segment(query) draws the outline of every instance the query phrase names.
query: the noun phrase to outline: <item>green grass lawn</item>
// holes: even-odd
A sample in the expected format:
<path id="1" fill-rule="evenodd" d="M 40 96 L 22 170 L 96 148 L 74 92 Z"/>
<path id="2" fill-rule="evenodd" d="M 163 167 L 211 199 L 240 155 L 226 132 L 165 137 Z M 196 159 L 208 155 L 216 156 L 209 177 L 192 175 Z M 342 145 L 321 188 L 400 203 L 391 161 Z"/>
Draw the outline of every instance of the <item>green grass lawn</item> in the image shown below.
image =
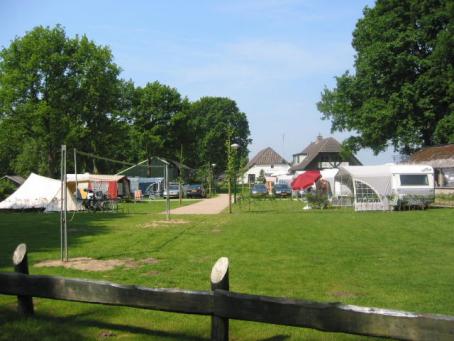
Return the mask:
<path id="1" fill-rule="evenodd" d="M 69 218 L 69 257 L 90 257 L 100 259 L 132 258 L 136 260 L 153 257 L 160 261 L 156 264 L 145 264 L 135 268 L 119 268 L 105 272 L 91 272 L 60 268 L 33 267 L 39 261 L 59 258 L 59 214 L 0 214 L 0 271 L 11 271 L 11 253 L 19 242 L 27 242 L 31 273 L 106 280 L 119 283 L 146 286 L 210 290 L 209 277 L 212 265 L 221 256 L 229 257 L 231 266 L 230 275 L 230 290 L 246 293 L 297 298 L 328 302 L 337 301 L 350 304 L 454 315 L 454 270 L 454 209 L 433 209 L 425 211 L 355 213 L 349 210 L 302 211 L 302 203 L 288 200 L 276 200 L 235 207 L 234 213 L 211 216 L 176 216 L 180 224 L 168 225 L 157 222 L 165 219 L 165 202 L 150 202 L 125 205 L 119 213 L 79 213 Z M 15 297 L 0 295 L 0 340 L 22 339 L 33 340 L 72 340 L 89 339 L 204 340 L 209 338 L 211 318 L 205 317 L 41 299 L 35 299 L 36 318 L 20 319 L 15 312 Z M 361 340 L 365 338 L 341 334 L 330 334 L 306 329 L 231 320 L 231 340 Z M 178 206 L 178 201 L 172 201 L 172 207 Z"/>

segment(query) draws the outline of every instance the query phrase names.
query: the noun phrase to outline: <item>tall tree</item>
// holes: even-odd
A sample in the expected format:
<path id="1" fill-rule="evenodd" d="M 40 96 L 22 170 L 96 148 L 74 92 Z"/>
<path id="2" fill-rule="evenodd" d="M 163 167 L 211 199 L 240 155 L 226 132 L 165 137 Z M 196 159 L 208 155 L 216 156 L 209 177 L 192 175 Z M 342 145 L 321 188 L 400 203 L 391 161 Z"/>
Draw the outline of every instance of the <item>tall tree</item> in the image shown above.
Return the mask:
<path id="1" fill-rule="evenodd" d="M 149 160 L 153 156 L 169 156 L 176 155 L 176 151 L 166 148 L 170 143 L 172 134 L 171 129 L 172 118 L 180 112 L 183 106 L 181 96 L 177 90 L 156 81 L 152 83 L 147 83 L 145 87 L 138 87 L 136 90 L 136 98 L 131 113 L 131 119 L 135 132 L 137 140 L 143 148 L 143 156 Z"/>
<path id="2" fill-rule="evenodd" d="M 454 143 L 454 2 L 447 0 L 378 0 L 373 8 L 365 8 L 363 18 L 359 20 L 353 33 L 353 46 L 357 53 L 355 59 L 355 71 L 352 75 L 348 72 L 337 78 L 337 85 L 333 90 L 325 89 L 318 107 L 324 118 L 332 120 L 332 131 L 352 131 L 358 134 L 347 139 L 347 147 L 354 151 L 364 147 L 369 147 L 376 153 L 383 151 L 390 143 L 397 150 L 403 153 L 409 153 L 421 146 L 428 146 L 439 143 Z"/>
<path id="3" fill-rule="evenodd" d="M 40 26 L 11 42 L 10 46 L 0 51 L 0 135 L 9 139 L 9 148 L 0 148 L 0 161 L 9 163 L 7 169 L 25 175 L 31 171 L 35 171 L 52 176 L 58 175 L 60 145 L 63 144 L 87 151 L 106 155 L 118 145 L 118 139 L 115 135 L 121 123 L 113 113 L 118 105 L 120 93 L 119 68 L 112 60 L 112 55 L 109 48 L 96 45 L 85 36 L 72 38 L 67 37 L 63 28 L 59 26 L 52 28 Z"/>
<path id="4" fill-rule="evenodd" d="M 247 158 L 248 154 L 248 145 L 251 141 L 248 121 L 245 113 L 241 112 L 238 108 L 236 102 L 228 98 L 218 97 L 204 97 L 191 104 L 191 118 L 193 135 L 196 139 L 197 151 L 197 158 L 194 162 L 193 166 L 198 167 L 203 165 L 215 163 L 216 167 L 215 172 L 221 172 L 227 169 L 227 152 L 225 146 L 225 142 L 228 137 L 228 132 L 229 126 L 232 130 L 232 143 L 236 143 L 240 145 L 238 152 L 238 158 Z"/>

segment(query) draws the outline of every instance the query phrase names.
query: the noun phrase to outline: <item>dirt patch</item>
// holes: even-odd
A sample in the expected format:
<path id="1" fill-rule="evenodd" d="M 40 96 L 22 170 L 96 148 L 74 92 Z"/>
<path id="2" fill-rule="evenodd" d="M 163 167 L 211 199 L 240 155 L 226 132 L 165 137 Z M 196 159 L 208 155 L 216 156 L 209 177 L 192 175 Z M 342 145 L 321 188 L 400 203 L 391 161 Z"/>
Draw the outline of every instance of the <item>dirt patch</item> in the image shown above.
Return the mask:
<path id="1" fill-rule="evenodd" d="M 160 274 L 160 272 L 158 271 L 152 271 L 145 273 L 150 276 L 156 276 Z"/>
<path id="2" fill-rule="evenodd" d="M 117 335 L 111 331 L 107 330 L 104 330 L 100 332 L 98 336 L 99 338 L 103 338 L 114 337 Z"/>
<path id="3" fill-rule="evenodd" d="M 210 231 L 213 233 L 220 233 L 223 231 L 220 229 L 215 229 L 217 228 L 213 229 Z"/>
<path id="4" fill-rule="evenodd" d="M 117 267 L 135 268 L 147 264 L 156 264 L 160 261 L 154 258 L 149 258 L 142 260 L 136 261 L 130 258 L 122 259 L 117 259 L 99 260 L 86 257 L 76 257 L 68 260 L 68 262 L 64 262 L 60 260 L 49 260 L 40 262 L 34 265 L 36 267 L 61 267 L 79 270 L 84 271 L 107 271 L 112 270 Z"/>
<path id="5" fill-rule="evenodd" d="M 159 263 L 159 260 L 158 260 L 154 258 L 147 258 L 140 261 L 141 264 L 155 264 Z"/>
<path id="6" fill-rule="evenodd" d="M 172 225 L 186 224 L 189 222 L 188 221 L 181 219 L 171 219 L 169 220 L 164 220 L 154 221 L 140 225 L 139 226 L 139 227 L 144 228 L 155 228 Z"/>

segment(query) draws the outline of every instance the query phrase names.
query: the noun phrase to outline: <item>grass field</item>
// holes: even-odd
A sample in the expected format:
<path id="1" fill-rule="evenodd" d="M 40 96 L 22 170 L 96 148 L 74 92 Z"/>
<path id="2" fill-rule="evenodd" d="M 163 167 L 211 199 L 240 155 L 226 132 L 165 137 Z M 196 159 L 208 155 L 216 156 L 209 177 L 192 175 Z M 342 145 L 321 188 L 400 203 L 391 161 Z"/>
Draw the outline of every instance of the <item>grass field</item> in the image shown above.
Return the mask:
<path id="1" fill-rule="evenodd" d="M 170 225 L 158 222 L 166 218 L 161 213 L 165 204 L 158 202 L 125 205 L 121 213 L 76 214 L 69 224 L 70 257 L 90 257 L 98 259 L 114 259 L 131 258 L 137 260 L 153 257 L 160 261 L 155 264 L 143 264 L 135 268 L 120 267 L 107 272 L 91 272 L 60 268 L 33 267 L 39 261 L 59 258 L 59 214 L 0 214 L 0 271 L 11 271 L 11 253 L 19 242 L 27 242 L 30 252 L 31 273 L 106 280 L 119 283 L 156 287 L 173 287 L 208 291 L 211 267 L 220 256 L 228 256 L 231 264 L 230 277 L 231 291 L 325 301 L 338 301 L 351 304 L 454 315 L 454 270 L 454 209 L 433 209 L 425 211 L 355 213 L 348 210 L 303 211 L 300 202 L 277 201 L 255 203 L 250 207 L 236 207 L 232 215 L 224 214 L 213 216 L 178 216 L 179 224 Z M 210 318 L 205 317 L 39 299 L 35 299 L 36 317 L 22 320 L 15 313 L 15 297 L 0 296 L 0 340 L 22 339 L 37 340 L 123 339 L 128 340 L 204 340 L 209 338 Z M 328 334 L 306 329 L 237 321 L 231 321 L 231 340 L 361 340 L 365 338 L 341 334 Z"/>

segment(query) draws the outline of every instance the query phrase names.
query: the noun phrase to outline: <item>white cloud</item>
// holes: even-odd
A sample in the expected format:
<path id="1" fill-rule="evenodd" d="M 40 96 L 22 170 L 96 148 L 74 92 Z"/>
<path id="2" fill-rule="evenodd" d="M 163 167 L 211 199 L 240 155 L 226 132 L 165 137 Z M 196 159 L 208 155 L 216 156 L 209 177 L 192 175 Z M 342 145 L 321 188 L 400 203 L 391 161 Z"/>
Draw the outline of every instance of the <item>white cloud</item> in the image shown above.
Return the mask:
<path id="1" fill-rule="evenodd" d="M 171 70 L 175 78 L 186 83 L 197 82 L 236 82 L 235 86 L 242 85 L 254 85 L 265 82 L 301 80 L 321 73 L 337 74 L 340 70 L 346 69 L 352 61 L 352 51 L 347 47 L 336 47 L 324 48 L 302 45 L 286 41 L 264 40 L 244 40 L 218 46 L 216 50 L 194 63 L 181 68 L 177 66 Z M 185 51 L 185 59 L 189 52 Z"/>

